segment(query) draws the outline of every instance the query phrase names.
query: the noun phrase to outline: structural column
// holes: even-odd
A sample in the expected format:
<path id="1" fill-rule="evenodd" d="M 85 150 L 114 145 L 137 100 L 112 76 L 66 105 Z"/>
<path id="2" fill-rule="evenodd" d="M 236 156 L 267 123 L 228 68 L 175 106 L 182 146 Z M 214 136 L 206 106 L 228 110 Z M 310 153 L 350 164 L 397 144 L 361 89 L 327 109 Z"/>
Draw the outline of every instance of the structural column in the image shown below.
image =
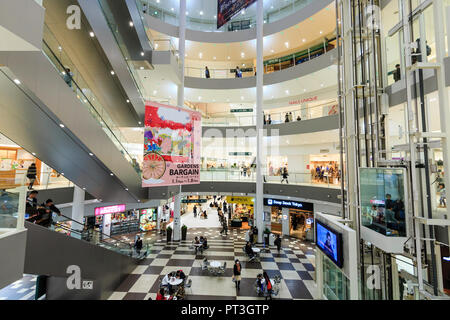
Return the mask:
<path id="1" fill-rule="evenodd" d="M 179 44 L 178 42 L 179 60 L 178 60 L 180 71 L 180 83 L 178 87 L 177 98 L 177 105 L 181 107 L 184 105 L 184 88 L 185 66 L 185 45 L 186 23 L 186 0 L 180 0 L 179 21 Z"/>
<path id="2" fill-rule="evenodd" d="M 257 54 L 256 69 L 256 129 L 257 133 L 256 137 L 257 141 L 256 164 L 257 167 L 256 172 L 256 191 L 254 217 L 258 231 L 258 243 L 263 243 L 264 219 L 264 210 L 263 199 L 264 195 L 263 190 L 263 173 L 265 169 L 265 159 L 266 151 L 263 144 L 263 74 L 264 76 L 263 62 L 263 0 L 257 0 L 256 37 L 257 42 L 256 47 Z"/>
<path id="3" fill-rule="evenodd" d="M 178 51 L 179 55 L 178 59 L 180 76 L 180 83 L 178 87 L 177 98 L 177 106 L 182 107 L 184 106 L 184 86 L 185 64 L 185 44 L 186 22 L 186 0 L 180 0 L 179 21 L 179 36 Z M 178 242 L 181 238 L 181 184 L 177 193 L 174 198 L 174 209 L 173 232 L 173 240 Z"/>
<path id="4" fill-rule="evenodd" d="M 72 229 L 78 230 L 82 230 L 82 227 L 84 215 L 84 210 L 85 192 L 83 189 L 75 185 L 74 188 L 73 202 L 72 209 L 72 220 L 74 220 L 80 223 L 80 225 L 76 224 L 72 224 Z"/>

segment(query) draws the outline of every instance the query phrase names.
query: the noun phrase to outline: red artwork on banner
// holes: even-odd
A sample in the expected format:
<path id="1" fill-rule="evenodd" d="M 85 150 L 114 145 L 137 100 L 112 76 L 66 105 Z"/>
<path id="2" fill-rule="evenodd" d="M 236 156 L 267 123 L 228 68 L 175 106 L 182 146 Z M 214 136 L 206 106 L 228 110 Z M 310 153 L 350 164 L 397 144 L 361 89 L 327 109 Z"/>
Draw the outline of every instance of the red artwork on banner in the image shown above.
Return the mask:
<path id="1" fill-rule="evenodd" d="M 147 102 L 145 116 L 144 151 L 143 167 L 142 171 L 143 187 L 176 185 L 187 184 L 196 184 L 200 183 L 200 160 L 201 116 L 199 112 L 193 111 L 183 108 L 160 104 L 155 102 Z"/>

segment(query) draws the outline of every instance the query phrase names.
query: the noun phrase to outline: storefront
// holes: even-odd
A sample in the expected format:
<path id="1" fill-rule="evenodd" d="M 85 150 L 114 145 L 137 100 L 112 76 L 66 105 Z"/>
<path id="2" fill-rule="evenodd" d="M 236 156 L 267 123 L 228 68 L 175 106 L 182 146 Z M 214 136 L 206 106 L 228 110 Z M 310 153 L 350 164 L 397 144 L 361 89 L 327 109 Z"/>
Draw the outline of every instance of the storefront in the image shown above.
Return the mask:
<path id="1" fill-rule="evenodd" d="M 340 167 L 339 163 L 340 155 L 338 154 L 324 154 L 322 155 L 310 155 L 310 161 L 308 166 L 307 164 L 307 169 L 309 169 L 311 173 L 311 180 L 315 183 L 322 183 L 339 184 L 340 180 Z"/>
<path id="2" fill-rule="evenodd" d="M 207 198 L 196 195 L 194 196 L 188 196 L 184 199 L 181 200 L 181 208 L 182 214 L 185 213 L 192 213 L 195 205 L 197 208 L 197 214 L 206 209 Z"/>
<path id="3" fill-rule="evenodd" d="M 282 174 L 282 170 L 285 168 L 289 169 L 288 168 L 288 157 L 286 156 L 268 156 L 267 159 L 268 169 L 268 173 L 267 171 L 268 176 L 281 176 Z"/>
<path id="4" fill-rule="evenodd" d="M 28 168 L 32 163 L 36 163 L 37 178 L 34 185 L 39 185 L 41 181 L 41 161 L 36 158 L 32 155 L 23 149 L 19 147 L 10 146 L 2 146 L 0 149 L 0 186 L 3 188 L 7 188 L 14 187 L 21 184 L 22 182 L 26 180 L 25 176 Z"/>
<path id="5" fill-rule="evenodd" d="M 314 207 L 312 203 L 269 198 L 264 198 L 264 205 L 270 207 L 271 217 L 271 232 L 282 235 L 287 235 L 305 240 L 313 241 L 314 227 Z"/>
<path id="6" fill-rule="evenodd" d="M 253 225 L 254 213 L 254 198 L 245 196 L 227 196 L 225 201 L 229 204 L 229 208 L 231 211 L 231 227 L 235 227 L 245 229 L 247 229 Z"/>
<path id="7" fill-rule="evenodd" d="M 103 207 L 99 207 L 95 208 L 95 222 L 98 227 L 102 233 L 107 236 L 111 236 L 119 234 L 138 232 L 140 227 L 139 214 L 139 210 L 126 211 L 126 204 L 118 204 L 120 205 L 115 205 Z"/>
<path id="8" fill-rule="evenodd" d="M 150 231 L 156 228 L 157 226 L 157 218 L 158 220 L 157 213 L 157 208 L 149 208 L 147 209 L 141 209 L 139 210 L 139 214 L 140 230 L 145 232 Z"/>

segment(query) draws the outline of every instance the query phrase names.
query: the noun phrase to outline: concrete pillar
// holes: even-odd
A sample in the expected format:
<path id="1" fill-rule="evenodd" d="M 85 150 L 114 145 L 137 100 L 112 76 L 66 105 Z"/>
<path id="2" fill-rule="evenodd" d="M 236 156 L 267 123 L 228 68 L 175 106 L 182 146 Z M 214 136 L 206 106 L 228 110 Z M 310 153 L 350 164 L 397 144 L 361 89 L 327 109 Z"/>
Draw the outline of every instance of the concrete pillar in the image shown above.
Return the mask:
<path id="1" fill-rule="evenodd" d="M 73 229 L 78 230 L 82 230 L 82 227 L 84 215 L 84 210 L 85 192 L 83 189 L 75 185 L 74 186 L 73 204 L 72 207 L 72 220 L 74 220 L 80 223 L 81 224 L 76 224 L 75 222 L 72 226 Z"/>
<path id="2" fill-rule="evenodd" d="M 179 55 L 180 79 L 180 83 L 178 87 L 177 98 L 177 106 L 184 106 L 184 87 L 185 65 L 185 44 L 186 22 L 186 0 L 180 0 L 179 29 L 179 43 L 178 47 Z"/>
<path id="3" fill-rule="evenodd" d="M 181 200 L 182 196 L 181 191 L 181 185 L 180 188 L 179 193 L 174 196 L 174 210 L 173 231 L 173 238 L 172 236 L 173 241 L 180 241 L 181 239 L 181 212 L 180 214 L 181 206 Z"/>
<path id="4" fill-rule="evenodd" d="M 290 232 L 290 223 L 289 208 L 282 208 L 282 236 L 289 236 Z"/>
<path id="5" fill-rule="evenodd" d="M 256 185 L 255 210 L 254 214 L 257 230 L 258 228 L 258 244 L 263 242 L 264 221 L 263 188 L 263 175 L 266 151 L 263 145 L 263 77 L 264 73 L 263 66 L 263 0 L 257 0 L 256 34 L 257 43 L 256 48 L 257 53 L 256 72 L 256 128 L 257 132 L 256 141 L 257 145 L 256 160 Z"/>

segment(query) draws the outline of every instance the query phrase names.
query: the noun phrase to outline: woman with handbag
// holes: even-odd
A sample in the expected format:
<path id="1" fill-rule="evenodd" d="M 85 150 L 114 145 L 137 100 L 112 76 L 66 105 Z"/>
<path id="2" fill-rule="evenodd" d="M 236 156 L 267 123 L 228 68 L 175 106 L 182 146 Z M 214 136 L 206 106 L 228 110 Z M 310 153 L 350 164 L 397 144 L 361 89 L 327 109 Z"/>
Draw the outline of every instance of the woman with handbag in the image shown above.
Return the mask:
<path id="1" fill-rule="evenodd" d="M 241 265 L 239 260 L 237 259 L 236 258 L 235 263 L 233 269 L 233 282 L 235 282 L 236 288 L 238 290 L 240 289 L 241 273 L 242 266 Z"/>

